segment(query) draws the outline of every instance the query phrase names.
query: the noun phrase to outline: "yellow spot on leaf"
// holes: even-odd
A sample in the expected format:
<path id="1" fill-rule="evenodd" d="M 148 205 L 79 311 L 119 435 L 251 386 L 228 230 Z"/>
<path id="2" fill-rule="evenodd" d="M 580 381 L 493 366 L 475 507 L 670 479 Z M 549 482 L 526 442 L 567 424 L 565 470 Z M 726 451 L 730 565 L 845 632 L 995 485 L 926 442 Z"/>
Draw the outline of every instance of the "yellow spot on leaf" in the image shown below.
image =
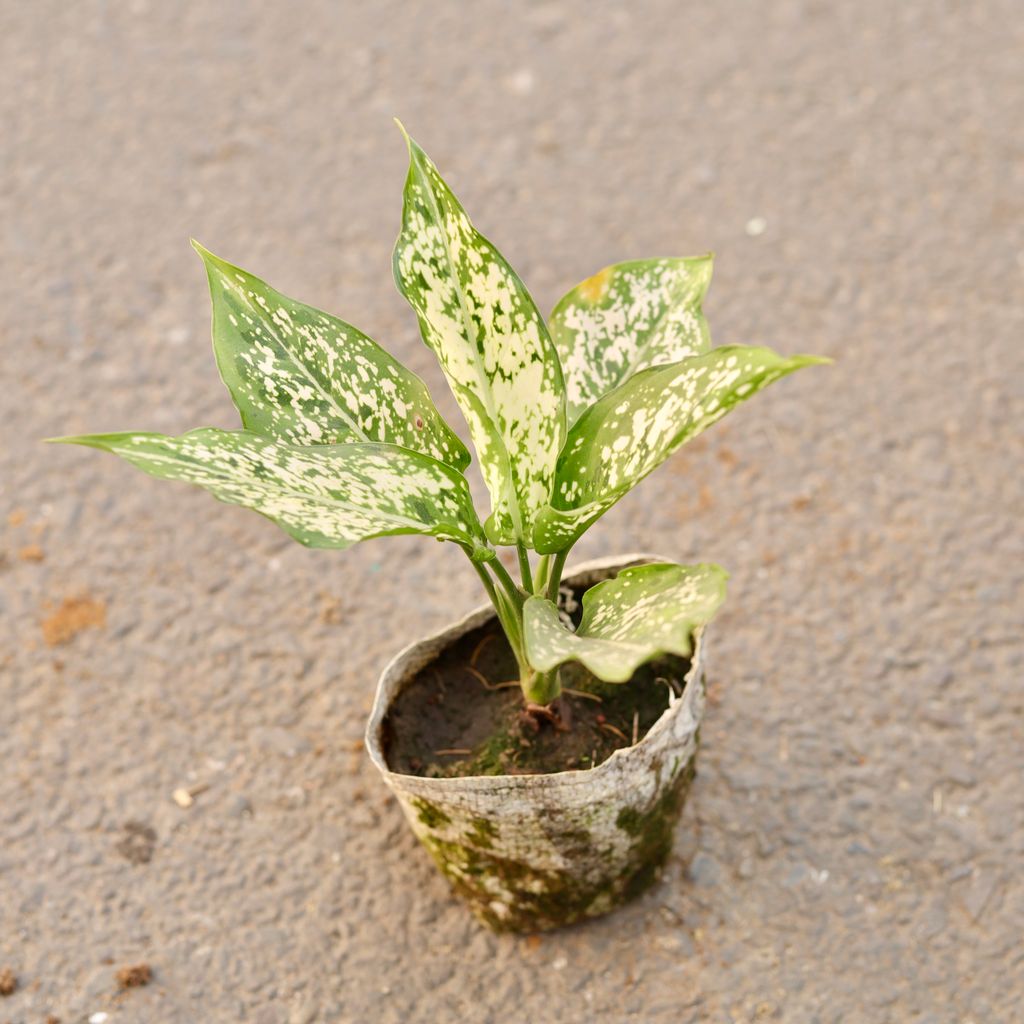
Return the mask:
<path id="1" fill-rule="evenodd" d="M 585 280 L 577 286 L 577 291 L 581 298 L 592 303 L 598 302 L 606 294 L 612 274 L 612 267 L 607 267 Z"/>

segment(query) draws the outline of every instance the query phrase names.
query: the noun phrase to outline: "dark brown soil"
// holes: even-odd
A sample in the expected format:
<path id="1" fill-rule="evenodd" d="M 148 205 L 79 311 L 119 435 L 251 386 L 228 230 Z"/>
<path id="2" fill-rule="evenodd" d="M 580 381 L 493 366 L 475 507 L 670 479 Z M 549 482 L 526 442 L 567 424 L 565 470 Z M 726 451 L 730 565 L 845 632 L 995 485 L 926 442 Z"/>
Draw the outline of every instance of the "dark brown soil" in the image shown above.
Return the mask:
<path id="1" fill-rule="evenodd" d="M 18 984 L 17 978 L 13 971 L 9 968 L 4 968 L 0 970 L 0 996 L 6 997 L 11 995 L 16 991 Z"/>
<path id="2" fill-rule="evenodd" d="M 145 986 L 149 984 L 152 974 L 150 965 L 143 963 L 122 968 L 117 971 L 115 977 L 118 985 L 123 989 Z"/>
<path id="3" fill-rule="evenodd" d="M 595 767 L 617 750 L 642 739 L 668 706 L 670 687 L 680 694 L 689 661 L 671 655 L 643 665 L 627 684 L 606 684 L 574 662 L 562 668 L 561 724 L 526 715 L 514 657 L 499 624 L 494 620 L 462 637 L 425 668 L 400 692 L 384 724 L 384 748 L 389 768 L 400 773 L 432 777 L 547 773 Z"/>
<path id="4" fill-rule="evenodd" d="M 157 839 L 157 833 L 151 826 L 135 821 L 128 821 L 124 826 L 124 834 L 122 838 L 116 845 L 117 852 L 131 863 L 137 865 L 149 863 L 152 857 Z"/>

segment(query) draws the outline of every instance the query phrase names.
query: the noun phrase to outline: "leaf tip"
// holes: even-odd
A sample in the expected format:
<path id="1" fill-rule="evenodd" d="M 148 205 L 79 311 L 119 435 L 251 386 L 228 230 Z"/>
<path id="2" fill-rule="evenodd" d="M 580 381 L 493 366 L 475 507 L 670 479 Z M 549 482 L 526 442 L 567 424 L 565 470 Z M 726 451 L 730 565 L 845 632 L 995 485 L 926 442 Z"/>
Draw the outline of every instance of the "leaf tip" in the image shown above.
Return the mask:
<path id="1" fill-rule="evenodd" d="M 105 447 L 97 435 L 70 435 L 66 436 L 50 437 L 41 439 L 42 443 L 49 444 L 69 444 L 100 448 Z"/>
<path id="2" fill-rule="evenodd" d="M 203 261 L 207 268 L 216 267 L 221 267 L 225 262 L 219 258 L 194 238 L 190 238 L 190 244 Z"/>
<path id="3" fill-rule="evenodd" d="M 408 147 L 411 152 L 413 145 L 413 141 L 410 136 L 401 120 L 396 116 L 391 118 L 401 133 Z"/>
<path id="4" fill-rule="evenodd" d="M 206 264 L 215 263 L 220 262 L 218 258 L 195 238 L 190 238 L 190 244 L 195 251 Z"/>

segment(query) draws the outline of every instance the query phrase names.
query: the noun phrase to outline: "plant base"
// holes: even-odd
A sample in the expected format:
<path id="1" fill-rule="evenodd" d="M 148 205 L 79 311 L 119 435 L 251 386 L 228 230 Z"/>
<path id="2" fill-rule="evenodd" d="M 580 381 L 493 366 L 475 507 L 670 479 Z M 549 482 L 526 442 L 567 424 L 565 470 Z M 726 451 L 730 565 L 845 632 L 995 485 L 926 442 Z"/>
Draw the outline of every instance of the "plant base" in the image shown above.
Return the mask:
<path id="1" fill-rule="evenodd" d="M 371 757 L 400 803 L 411 826 L 459 894 L 482 921 L 497 931 L 537 931 L 555 928 L 607 912 L 642 892 L 654 881 L 672 846 L 673 833 L 695 771 L 699 727 L 704 707 L 703 664 L 704 639 L 698 635 L 684 690 L 637 745 L 619 750 L 596 768 L 542 775 L 486 776 L 435 779 L 392 772 L 386 763 L 382 742 L 383 726 L 389 707 L 401 689 L 458 637 L 484 623 L 494 612 L 486 606 L 442 633 L 407 648 L 383 671 L 366 736 Z M 585 564 L 568 578 L 576 585 L 592 585 L 627 565 L 650 559 L 642 555 Z"/>

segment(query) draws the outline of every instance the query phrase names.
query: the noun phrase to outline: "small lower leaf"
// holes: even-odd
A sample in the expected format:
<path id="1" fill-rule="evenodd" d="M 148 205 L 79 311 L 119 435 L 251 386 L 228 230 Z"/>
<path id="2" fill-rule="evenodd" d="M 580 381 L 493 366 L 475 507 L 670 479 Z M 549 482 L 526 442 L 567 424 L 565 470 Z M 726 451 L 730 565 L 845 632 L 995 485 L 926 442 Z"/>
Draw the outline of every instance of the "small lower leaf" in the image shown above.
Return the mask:
<path id="1" fill-rule="evenodd" d="M 202 428 L 175 438 L 153 433 L 115 433 L 53 439 L 93 447 L 115 453 L 153 476 L 184 481 L 202 486 L 223 502 L 248 507 L 273 520 L 295 539 L 309 547 L 339 549 L 372 537 L 397 534 L 425 534 L 469 546 L 475 558 L 483 558 L 487 542 L 474 510 L 465 477 L 444 463 L 396 445 L 377 443 L 298 446 L 272 440 L 250 432 Z"/>
<path id="2" fill-rule="evenodd" d="M 526 654 L 532 667 L 545 673 L 568 661 L 577 660 L 599 678 L 608 682 L 626 682 L 640 665 L 662 654 L 691 655 L 693 631 L 710 621 L 724 600 L 727 572 L 715 564 L 684 566 L 671 563 L 653 563 L 621 570 L 615 578 L 596 585 L 584 594 L 582 621 L 574 633 L 563 624 L 555 603 L 535 595 L 525 603 L 524 618 Z"/>

